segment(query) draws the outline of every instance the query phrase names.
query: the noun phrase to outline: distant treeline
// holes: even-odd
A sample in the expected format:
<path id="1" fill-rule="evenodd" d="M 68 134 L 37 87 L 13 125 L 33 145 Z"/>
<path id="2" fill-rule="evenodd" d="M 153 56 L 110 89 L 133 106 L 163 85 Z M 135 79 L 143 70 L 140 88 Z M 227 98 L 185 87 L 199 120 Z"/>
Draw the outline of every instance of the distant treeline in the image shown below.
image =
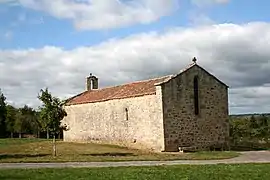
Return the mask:
<path id="1" fill-rule="evenodd" d="M 231 146 L 234 147 L 244 147 L 242 148 L 248 147 L 258 149 L 262 148 L 265 149 L 269 149 L 270 147 L 270 115 L 265 113 L 263 114 L 257 114 L 235 115 L 231 115 L 229 120 L 230 124 L 230 130 Z"/>
<path id="2" fill-rule="evenodd" d="M 6 98 L 0 89 L 0 138 L 5 138 L 9 137 L 14 138 L 30 137 L 45 138 L 50 138 L 51 134 L 49 128 L 46 130 L 45 124 L 46 124 L 45 120 L 41 117 L 41 112 L 40 110 L 36 110 L 26 105 L 22 106 L 24 107 L 17 108 L 13 106 L 6 103 Z M 62 132 L 58 134 L 58 138 L 62 138 Z"/>

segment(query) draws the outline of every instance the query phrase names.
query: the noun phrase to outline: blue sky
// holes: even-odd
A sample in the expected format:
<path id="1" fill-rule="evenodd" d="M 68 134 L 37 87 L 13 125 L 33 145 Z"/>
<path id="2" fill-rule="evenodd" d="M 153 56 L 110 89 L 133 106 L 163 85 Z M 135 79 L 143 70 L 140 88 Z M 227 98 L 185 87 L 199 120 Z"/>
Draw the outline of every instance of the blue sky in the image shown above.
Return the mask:
<path id="1" fill-rule="evenodd" d="M 193 4 L 188 0 L 179 1 L 179 9 L 166 17 L 161 17 L 161 19 L 148 24 L 137 24 L 130 26 L 113 29 L 91 30 L 79 30 L 75 29 L 71 21 L 64 19 L 58 19 L 45 12 L 33 10 L 33 9 L 20 6 L 12 6 L 8 3 L 2 3 L 0 7 L 1 16 L 0 17 L 0 32 L 7 35 L 6 40 L 0 42 L 0 49 L 33 48 L 40 48 L 48 45 L 59 46 L 64 48 L 71 49 L 80 46 L 87 46 L 97 44 L 111 38 L 119 38 L 127 36 L 131 34 L 153 31 L 161 31 L 170 27 L 181 26 L 179 27 L 191 26 L 192 18 L 190 14 L 195 13 L 202 14 L 214 21 L 220 23 L 246 23 L 252 21 L 269 21 L 268 9 L 270 2 L 265 0 L 260 1 L 260 3 L 253 1 L 246 1 L 242 0 L 234 1 L 230 1 L 225 4 L 213 4 L 201 7 Z"/>
<path id="2" fill-rule="evenodd" d="M 99 76 L 101 86 L 113 85 L 177 72 L 188 64 L 193 56 L 197 56 L 200 64 L 210 71 L 230 86 L 229 97 L 231 113 L 241 113 L 268 112 L 270 107 L 269 65 L 270 31 L 268 9 L 270 2 L 265 0 L 258 1 L 230 0 L 100 0 L 84 0 L 84 3 L 73 0 L 0 0 L 0 87 L 6 95 L 10 103 L 21 105 L 26 104 L 37 107 L 38 103 L 36 96 L 40 88 L 49 87 L 55 94 L 65 98 L 78 93 L 84 90 L 84 78 L 91 71 Z M 25 92 L 24 96 L 20 96 L 21 91 Z M 262 73 L 257 73 L 258 69 Z"/>

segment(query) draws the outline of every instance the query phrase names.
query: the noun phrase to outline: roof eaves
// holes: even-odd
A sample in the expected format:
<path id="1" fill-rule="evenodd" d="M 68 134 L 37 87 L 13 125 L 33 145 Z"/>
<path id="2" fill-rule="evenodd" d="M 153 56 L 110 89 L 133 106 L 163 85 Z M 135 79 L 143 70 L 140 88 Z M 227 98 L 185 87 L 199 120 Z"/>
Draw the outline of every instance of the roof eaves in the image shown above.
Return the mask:
<path id="1" fill-rule="evenodd" d="M 206 70 L 202 67 L 198 65 L 197 66 L 204 71 L 209 75 L 213 77 L 215 79 L 220 83 L 226 87 L 228 88 L 230 87 L 215 76 Z"/>
<path id="2" fill-rule="evenodd" d="M 145 96 L 152 95 L 156 94 L 156 92 L 151 93 L 153 92 L 149 93 L 146 93 L 134 95 L 130 96 L 122 97 L 108 98 L 102 99 L 91 101 L 75 102 L 67 103 L 66 107 L 67 106 L 75 105 L 86 104 L 92 103 L 103 102 L 112 100 L 123 99 L 132 98 Z"/>
<path id="3" fill-rule="evenodd" d="M 64 105 L 66 105 L 73 99 L 85 93 L 86 92 L 88 91 L 84 91 L 84 92 L 78 94 L 69 98 L 64 101 Z"/>

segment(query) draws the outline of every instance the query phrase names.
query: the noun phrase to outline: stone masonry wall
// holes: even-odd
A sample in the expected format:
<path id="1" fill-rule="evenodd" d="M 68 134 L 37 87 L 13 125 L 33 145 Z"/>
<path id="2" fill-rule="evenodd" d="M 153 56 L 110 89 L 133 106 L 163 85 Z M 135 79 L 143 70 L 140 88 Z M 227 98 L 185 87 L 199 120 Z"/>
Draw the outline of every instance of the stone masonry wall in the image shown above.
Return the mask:
<path id="1" fill-rule="evenodd" d="M 162 108 L 161 87 L 157 87 L 157 95 L 150 95 L 139 97 L 123 99 L 111 100 L 103 102 L 91 103 L 79 105 L 65 106 L 68 116 L 63 120 L 63 124 L 66 123 L 71 130 L 64 132 L 64 141 L 73 141 L 106 143 L 120 145 L 135 148 L 156 151 L 160 151 L 164 150 L 164 140 L 163 123 Z M 127 109 L 128 114 L 125 113 Z"/>
<path id="2" fill-rule="evenodd" d="M 165 151 L 177 151 L 179 146 L 190 146 L 196 149 L 207 149 L 212 146 L 227 145 L 229 135 L 228 112 L 228 98 L 227 87 L 218 82 L 218 81 L 197 66 L 193 66 L 193 67 L 173 79 L 165 84 L 162 85 L 163 98 L 165 145 Z M 194 100 L 193 79 L 196 74 L 199 78 L 199 115 L 195 115 L 194 110 Z"/>

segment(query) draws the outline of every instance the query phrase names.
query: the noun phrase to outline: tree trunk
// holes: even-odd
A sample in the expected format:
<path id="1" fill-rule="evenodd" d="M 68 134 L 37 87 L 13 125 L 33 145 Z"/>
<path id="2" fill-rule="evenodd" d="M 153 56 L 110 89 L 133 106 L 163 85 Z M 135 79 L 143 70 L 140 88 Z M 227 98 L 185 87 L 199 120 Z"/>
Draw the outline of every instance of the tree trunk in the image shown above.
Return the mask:
<path id="1" fill-rule="evenodd" d="M 37 138 L 40 138 L 40 131 L 38 130 L 37 134 Z"/>
<path id="2" fill-rule="evenodd" d="M 12 131 L 10 135 L 11 137 L 12 139 L 13 137 L 13 133 Z"/>
<path id="3" fill-rule="evenodd" d="M 22 134 L 20 132 L 19 134 L 19 138 L 22 138 Z"/>
<path id="4" fill-rule="evenodd" d="M 49 139 L 49 129 L 47 129 L 47 139 Z"/>
<path id="5" fill-rule="evenodd" d="M 53 136 L 53 155 L 55 158 L 56 154 L 56 144 L 55 133 Z"/>

